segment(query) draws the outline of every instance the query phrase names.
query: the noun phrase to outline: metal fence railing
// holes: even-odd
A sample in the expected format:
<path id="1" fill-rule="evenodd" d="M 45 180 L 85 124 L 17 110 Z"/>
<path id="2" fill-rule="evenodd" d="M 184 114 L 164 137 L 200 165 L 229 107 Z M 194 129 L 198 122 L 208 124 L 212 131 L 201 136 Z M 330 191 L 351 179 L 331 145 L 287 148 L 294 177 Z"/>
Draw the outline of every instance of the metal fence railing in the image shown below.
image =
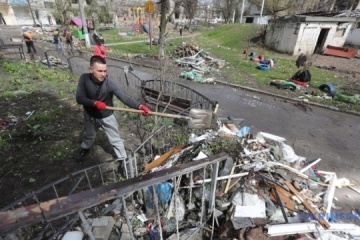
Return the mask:
<path id="1" fill-rule="evenodd" d="M 112 65 L 108 65 L 107 68 L 107 72 L 109 77 L 114 81 L 119 84 L 122 90 L 128 95 L 136 99 L 140 99 L 141 95 L 140 88 L 144 81 L 143 81 L 138 77 L 131 72 L 128 72 L 125 76 L 125 71 L 123 67 L 116 66 Z"/>
<path id="2" fill-rule="evenodd" d="M 0 38 L 0 53 L 5 57 L 11 59 L 25 59 L 25 55 L 24 48 L 22 43 L 5 43 L 3 39 Z"/>
<path id="3" fill-rule="evenodd" d="M 188 109 L 183 109 L 185 112 L 191 108 L 196 108 L 208 110 L 212 110 L 215 108 L 216 102 L 210 100 L 210 99 L 196 91 L 188 87 L 175 82 L 158 80 L 148 80 L 143 83 L 142 88 L 142 94 L 145 99 L 147 94 L 145 91 L 151 88 L 155 96 L 158 94 L 164 98 L 166 102 L 170 104 L 174 103 L 178 101 L 185 103 L 187 102 L 190 103 Z"/>
<path id="4" fill-rule="evenodd" d="M 216 175 L 218 177 L 219 163 L 228 157 L 224 155 L 213 156 L 210 161 L 185 163 L 179 167 L 144 175 L 138 171 L 137 164 L 143 165 L 146 159 L 153 159 L 158 152 L 153 151 L 155 141 L 159 151 L 166 151 L 172 147 L 169 140 L 174 138 L 174 133 L 169 132 L 169 128 L 162 126 L 133 151 L 127 163 L 130 178 L 124 181 L 120 179 L 117 170 L 118 162 L 124 159 L 110 161 L 80 170 L 45 186 L 1 209 L 0 216 L 0 239 L 4 239 L 6 233 L 15 231 L 18 237 L 30 239 L 56 239 L 62 234 L 79 225 L 78 220 L 82 218 L 82 212 L 85 211 L 95 217 L 101 216 L 107 213 L 104 209 L 104 204 L 111 204 L 110 200 L 120 199 L 124 207 L 128 202 L 138 198 L 140 192 L 146 207 L 155 218 L 161 235 L 162 231 L 161 222 L 163 218 L 167 218 L 167 211 L 160 210 L 161 208 L 157 191 L 158 185 L 171 181 L 172 188 L 171 193 L 173 200 L 180 190 L 180 180 L 188 177 L 193 187 L 192 175 L 200 176 L 204 179 L 209 176 L 208 172 L 212 172 L 211 182 L 196 186 L 201 190 L 202 206 L 198 213 L 202 216 L 195 226 L 200 230 L 209 219 L 214 210 L 215 190 L 217 186 Z M 133 233 L 138 226 L 136 219 L 127 208 L 123 208 L 120 217 L 127 223 L 131 239 L 135 239 Z M 183 201 L 191 201 L 193 189 L 188 188 L 190 198 Z M 36 217 L 34 213 L 37 207 L 42 214 Z M 179 233 L 179 225 L 176 224 L 177 228 L 175 232 Z M 61 204 L 61 210 L 57 209 L 57 204 Z M 205 197 L 206 192 L 210 192 L 209 196 Z M 74 210 L 71 206 L 78 205 Z M 143 149 L 153 149 L 147 152 Z M 131 188 L 121 187 L 131 185 Z M 50 209 L 44 209 L 45 204 Z M 57 216 L 53 213 L 56 208 Z M 179 222 L 176 218 L 171 220 Z M 99 200 L 98 195 L 102 196 Z M 85 195 L 87 199 L 83 200 Z M 160 239 L 165 239 L 161 236 Z"/>

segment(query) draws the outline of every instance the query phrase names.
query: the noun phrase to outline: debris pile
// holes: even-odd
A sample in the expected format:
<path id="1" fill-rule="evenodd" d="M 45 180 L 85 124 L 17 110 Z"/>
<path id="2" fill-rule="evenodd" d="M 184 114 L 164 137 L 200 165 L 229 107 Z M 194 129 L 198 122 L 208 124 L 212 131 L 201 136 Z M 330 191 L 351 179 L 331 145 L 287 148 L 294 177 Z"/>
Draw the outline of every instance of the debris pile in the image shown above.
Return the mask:
<path id="1" fill-rule="evenodd" d="M 176 58 L 176 63 L 183 68 L 188 68 L 188 71 L 181 72 L 179 75 L 184 78 L 198 82 L 205 83 L 212 83 L 215 81 L 211 78 L 205 78 L 204 75 L 210 72 L 215 69 L 222 69 L 225 65 L 225 61 L 223 60 L 213 58 L 208 55 L 204 50 L 199 48 L 196 44 L 190 43 L 182 42 L 178 47 L 174 49 L 174 55 L 177 59 Z"/>
<path id="2" fill-rule="evenodd" d="M 215 131 L 211 130 L 199 136 L 192 134 L 186 144 L 180 145 L 157 157 L 144 166 L 144 173 L 151 171 L 161 174 L 161 170 L 186 162 L 199 160 L 223 151 L 230 155 L 221 163 L 218 170 L 213 167 L 194 171 L 189 174 L 180 176 L 172 180 L 155 184 L 154 188 L 149 187 L 130 201 L 125 202 L 127 209 L 125 214 L 136 220 L 132 222 L 133 233 L 135 238 L 148 237 L 152 239 L 185 239 L 199 233 L 199 239 L 209 238 L 222 239 L 265 239 L 276 236 L 290 237 L 312 239 L 345 239 L 360 237 L 360 228 L 354 224 L 339 223 L 340 221 L 357 219 L 358 211 L 348 214 L 330 212 L 335 207 L 334 196 L 336 187 L 352 185 L 347 179 L 338 179 L 336 173 L 317 170 L 316 165 L 321 159 L 310 161 L 304 157 L 298 156 L 286 142 L 286 138 L 263 132 L 254 133 L 247 125 L 242 127 L 233 120 L 218 121 L 219 129 Z M 107 238 L 111 229 L 121 232 L 123 236 L 131 234 L 125 224 L 123 203 L 118 199 L 103 208 L 113 219 L 93 220 L 99 222 L 106 221 L 98 232 L 105 232 Z M 215 188 L 215 194 L 211 196 L 212 188 Z"/>
<path id="3" fill-rule="evenodd" d="M 67 67 L 68 65 L 66 63 L 62 62 L 62 60 L 61 59 L 50 55 L 50 56 L 47 57 L 49 58 L 44 57 L 41 61 L 43 64 L 47 65 L 51 64 L 49 65 L 55 67 L 58 66 L 62 66 Z"/>
<path id="4" fill-rule="evenodd" d="M 13 115 L 8 115 L 7 117 L 3 118 L 0 117 L 0 130 L 4 130 L 10 127 L 15 126 L 15 125 L 18 121 L 17 117 L 16 117 Z"/>

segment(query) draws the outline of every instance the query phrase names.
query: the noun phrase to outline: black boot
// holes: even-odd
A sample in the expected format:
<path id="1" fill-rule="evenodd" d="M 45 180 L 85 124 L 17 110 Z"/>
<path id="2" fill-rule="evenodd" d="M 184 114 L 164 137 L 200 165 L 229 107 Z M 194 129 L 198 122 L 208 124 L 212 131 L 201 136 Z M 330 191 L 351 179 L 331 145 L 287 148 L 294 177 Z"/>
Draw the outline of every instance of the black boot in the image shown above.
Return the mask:
<path id="1" fill-rule="evenodd" d="M 126 173 L 124 165 L 124 161 L 119 161 L 118 172 L 118 173 L 122 178 L 126 178 Z"/>
<path id="2" fill-rule="evenodd" d="M 80 151 L 75 157 L 76 162 L 81 163 L 83 159 L 83 158 L 89 151 L 89 149 L 81 149 Z"/>

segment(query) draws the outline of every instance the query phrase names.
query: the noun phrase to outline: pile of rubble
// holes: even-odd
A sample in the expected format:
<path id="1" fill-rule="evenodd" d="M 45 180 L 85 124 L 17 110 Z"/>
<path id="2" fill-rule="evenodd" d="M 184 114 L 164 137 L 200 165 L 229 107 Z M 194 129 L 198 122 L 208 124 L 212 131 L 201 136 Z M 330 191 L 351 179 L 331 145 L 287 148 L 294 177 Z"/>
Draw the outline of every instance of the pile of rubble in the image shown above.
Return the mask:
<path id="1" fill-rule="evenodd" d="M 359 211 L 348 214 L 330 212 L 334 206 L 334 195 L 336 187 L 350 186 L 348 179 L 338 179 L 336 173 L 318 170 L 315 165 L 322 160 L 307 161 L 304 157 L 296 155 L 293 149 L 287 144 L 285 138 L 264 132 L 253 133 L 250 127 L 241 127 L 233 121 L 218 121 L 219 129 L 209 131 L 199 136 L 192 134 L 188 140 L 188 144 L 180 145 L 156 158 L 145 165 L 144 172 L 157 172 L 185 162 L 197 161 L 225 150 L 230 155 L 221 164 L 218 171 L 213 167 L 183 175 L 174 180 L 155 184 L 153 188 L 147 188 L 131 202 L 126 203 L 127 209 L 125 214 L 136 220 L 132 224 L 133 236 L 142 239 L 208 239 L 269 239 L 276 236 L 281 239 L 360 239 L 360 228 L 354 224 L 341 223 L 345 220 L 359 220 Z M 132 239 L 124 219 L 123 202 L 118 199 L 102 209 L 110 215 L 96 220 L 95 229 L 102 234 L 99 239 L 108 239 L 114 229 L 122 234 L 120 239 Z M 215 186 L 215 194 L 212 199 L 211 190 Z M 99 222 L 105 222 L 102 226 Z"/>
<path id="2" fill-rule="evenodd" d="M 50 56 L 47 57 L 49 58 L 44 57 L 41 61 L 43 64 L 52 66 L 53 67 L 60 66 L 64 67 L 68 67 L 68 64 L 63 62 L 60 58 L 50 55 Z"/>
<path id="3" fill-rule="evenodd" d="M 204 75 L 208 73 L 214 69 L 219 69 L 223 68 L 225 64 L 225 60 L 216 59 L 209 56 L 204 50 L 199 48 L 196 44 L 190 43 L 182 42 L 179 46 L 174 49 L 174 55 L 177 59 L 176 58 L 176 62 L 179 66 L 184 68 L 188 68 L 188 70 L 180 73 L 180 77 L 181 77 L 198 82 L 205 83 L 212 83 L 215 81 L 211 78 L 205 78 Z"/>

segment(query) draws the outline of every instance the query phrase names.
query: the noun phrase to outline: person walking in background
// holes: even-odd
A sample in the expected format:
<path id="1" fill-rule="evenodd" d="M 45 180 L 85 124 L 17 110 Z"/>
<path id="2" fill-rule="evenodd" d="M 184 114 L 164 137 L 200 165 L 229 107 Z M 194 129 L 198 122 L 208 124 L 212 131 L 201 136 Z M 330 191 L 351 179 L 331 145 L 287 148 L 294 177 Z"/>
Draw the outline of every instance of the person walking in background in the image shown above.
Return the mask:
<path id="1" fill-rule="evenodd" d="M 67 30 L 65 34 L 64 40 L 68 51 L 69 55 L 74 55 L 73 46 L 73 33 L 68 30 Z"/>
<path id="2" fill-rule="evenodd" d="M 94 56 L 99 56 L 105 59 L 107 55 L 107 51 L 105 47 L 101 42 L 101 40 L 98 36 L 94 34 L 93 37 L 94 40 L 96 44 L 94 47 Z"/>
<path id="3" fill-rule="evenodd" d="M 150 112 L 149 108 L 143 104 L 141 104 L 132 98 L 126 95 L 119 86 L 112 80 L 107 77 L 107 71 L 106 60 L 99 56 L 92 56 L 90 60 L 90 73 L 85 73 L 80 76 L 76 92 L 76 101 L 84 107 L 84 136 L 83 141 L 81 144 L 81 150 L 77 156 L 75 157 L 77 162 L 81 162 L 84 155 L 88 153 L 95 141 L 97 130 L 101 127 L 105 132 L 109 141 L 113 147 L 117 158 L 119 159 L 127 157 L 123 141 L 120 136 L 118 129 L 118 123 L 114 115 L 112 110 L 108 110 L 106 106 L 113 106 L 113 95 L 130 108 L 138 109 L 143 111 L 142 115 L 148 116 Z"/>
<path id="4" fill-rule="evenodd" d="M 181 25 L 179 29 L 180 36 L 183 36 L 183 27 Z"/>
<path id="5" fill-rule="evenodd" d="M 27 47 L 28 53 L 30 57 L 30 60 L 34 60 L 34 54 L 36 54 L 36 50 L 33 42 L 33 37 L 29 30 L 28 30 L 23 33 L 23 37 Z"/>
<path id="6" fill-rule="evenodd" d="M 56 49 L 56 50 L 58 53 L 62 53 L 63 52 L 63 48 L 61 39 L 60 35 L 60 31 L 61 30 L 57 29 L 53 32 L 53 41 L 55 45 Z"/>

